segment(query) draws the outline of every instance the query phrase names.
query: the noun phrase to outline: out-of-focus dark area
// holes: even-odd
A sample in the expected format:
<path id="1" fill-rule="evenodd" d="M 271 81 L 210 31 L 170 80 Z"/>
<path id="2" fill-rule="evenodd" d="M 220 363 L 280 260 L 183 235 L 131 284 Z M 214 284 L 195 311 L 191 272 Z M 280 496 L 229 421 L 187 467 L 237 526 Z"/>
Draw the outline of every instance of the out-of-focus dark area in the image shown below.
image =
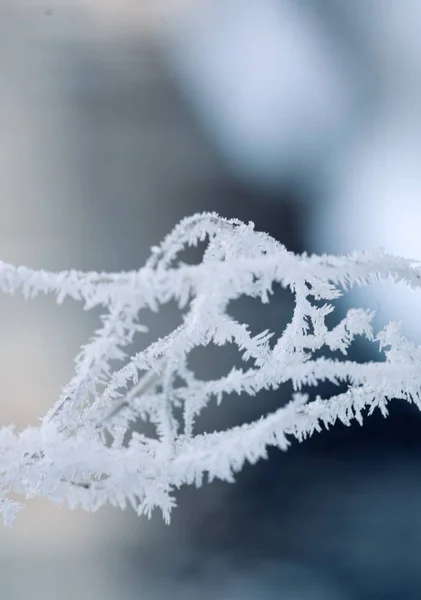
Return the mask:
<path id="1" fill-rule="evenodd" d="M 339 253 L 382 246 L 393 253 L 421 259 L 419 224 L 421 213 L 421 3 L 417 0 L 257 0 L 0 0 L 0 259 L 47 269 L 125 270 L 140 267 L 153 246 L 185 215 L 212 209 L 224 216 L 250 220 L 294 251 Z M 156 513 L 151 521 L 107 508 L 94 515 L 33 501 L 21 514 L 13 530 L 0 529 L 1 598 L 135 600 L 163 599 L 414 600 L 421 597 L 421 537 L 420 414 L 408 404 L 395 401 L 387 420 L 375 414 L 362 427 L 339 425 L 284 453 L 271 450 L 269 460 L 245 468 L 234 485 L 217 482 L 197 489 L 180 489 L 179 505 L 168 528 Z M 57 307 L 45 297 L 27 305 L 17 298 L 1 298 L 2 321 L 1 367 L 2 423 L 16 422 L 18 428 L 37 423 L 73 372 L 73 357 L 99 321 L 70 303 Z M 378 310 L 377 324 L 396 318 L 416 342 L 421 339 L 420 294 L 381 284 L 369 292 L 354 291 L 348 301 Z M 227 398 L 221 408 L 207 411 L 198 426 L 206 430 L 252 419 L 284 403 L 292 390 L 287 389 L 253 398 Z M 232 308 L 238 316 L 257 332 L 268 327 L 279 334 L 290 316 L 291 295 L 278 289 L 269 307 L 247 299 Z M 236 362 L 235 352 L 196 354 L 195 367 L 205 377 Z M 177 317 L 171 306 L 152 322 L 156 335 L 166 331 Z M 377 358 L 362 344 L 353 350 L 356 360 Z"/>

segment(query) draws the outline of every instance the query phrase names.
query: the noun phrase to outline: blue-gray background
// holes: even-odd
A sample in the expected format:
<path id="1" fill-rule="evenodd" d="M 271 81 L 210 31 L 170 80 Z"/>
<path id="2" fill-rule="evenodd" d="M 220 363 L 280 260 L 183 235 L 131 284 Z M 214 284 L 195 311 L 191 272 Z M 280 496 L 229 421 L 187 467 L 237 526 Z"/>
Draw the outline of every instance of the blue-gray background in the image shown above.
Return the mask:
<path id="1" fill-rule="evenodd" d="M 421 182 L 421 45 L 419 31 L 421 4 L 416 0 L 323 0 L 0 0 L 0 259 L 36 267 L 117 270 L 141 267 L 151 245 L 158 243 L 180 218 L 201 210 L 217 210 L 222 216 L 251 220 L 295 251 L 338 252 L 382 246 L 390 252 L 421 258 L 419 229 Z M 362 428 L 337 426 L 300 446 L 295 442 L 287 454 L 271 451 L 269 461 L 244 469 L 235 485 L 215 483 L 198 490 L 182 490 L 170 528 L 163 525 L 157 513 L 151 522 L 110 508 L 88 515 L 35 501 L 21 514 L 13 530 L 0 530 L 1 597 L 43 599 L 259 599 L 318 600 L 413 599 L 421 597 L 421 534 L 420 415 L 410 407 L 396 401 L 387 420 L 373 415 Z M 74 355 L 97 323 L 97 316 L 84 313 L 69 302 L 60 308 L 44 298 L 29 304 L 7 298 L 1 299 L 1 423 L 36 424 L 72 373 Z M 405 328 L 418 342 L 421 335 L 417 293 L 379 286 L 370 294 L 355 292 L 352 300 L 378 309 L 378 322 L 404 318 Z M 207 413 L 199 426 L 208 429 L 251 419 L 284 402 L 290 389 L 256 398 L 228 398 L 220 410 Z M 289 316 L 291 297 L 278 290 L 269 309 L 247 301 L 236 305 L 237 315 L 251 323 L 255 331 L 269 327 L 279 333 Z M 198 373 L 223 372 L 228 360 L 238 360 L 234 350 L 194 357 Z M 178 315 L 171 306 L 150 323 L 154 334 L 166 332 Z M 362 345 L 354 350 L 358 359 L 370 358 L 370 351 Z"/>

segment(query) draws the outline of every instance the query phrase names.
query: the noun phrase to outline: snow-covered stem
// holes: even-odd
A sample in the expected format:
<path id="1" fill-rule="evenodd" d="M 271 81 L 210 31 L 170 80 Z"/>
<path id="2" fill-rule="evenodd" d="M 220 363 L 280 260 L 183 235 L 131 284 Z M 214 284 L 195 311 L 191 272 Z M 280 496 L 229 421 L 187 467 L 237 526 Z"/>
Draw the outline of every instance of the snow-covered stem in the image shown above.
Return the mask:
<path id="1" fill-rule="evenodd" d="M 421 287 L 421 266 L 417 261 L 387 255 L 383 252 L 357 252 L 345 257 L 295 255 L 269 236 L 254 230 L 254 224 L 224 219 L 213 213 L 202 214 L 182 220 L 139 271 L 120 273 L 45 272 L 0 263 L 0 291 L 12 294 L 19 290 L 29 299 L 40 293 L 54 293 L 60 303 L 68 296 L 83 303 L 85 309 L 104 307 L 102 326 L 76 357 L 75 374 L 39 426 L 16 433 L 12 427 L 0 429 L 0 508 L 5 523 L 10 524 L 21 505 L 8 497 L 11 492 L 27 498 L 39 495 L 94 511 L 108 501 L 123 508 L 129 502 L 139 514 L 150 514 L 154 507 L 160 507 L 167 522 L 174 504 L 173 489 L 188 483 L 202 484 L 204 476 L 230 481 L 246 461 L 254 462 L 266 456 L 268 445 L 286 449 L 292 436 L 301 440 L 339 420 L 348 425 L 354 418 L 361 422 L 364 409 L 370 414 L 377 406 L 386 416 L 388 399 L 401 398 L 421 406 L 421 348 L 405 338 L 395 322 L 375 334 L 372 327 L 373 313 L 365 309 L 351 308 L 335 327 L 328 327 L 326 320 L 335 307 L 330 303 L 353 285 L 368 285 L 382 279 L 403 282 L 414 289 Z M 254 395 L 264 389 L 276 389 L 290 381 L 295 391 L 291 402 L 257 421 L 223 431 L 205 434 L 195 434 L 195 419 L 213 397 L 219 402 L 230 393 Z M 268 303 L 275 283 L 291 290 L 296 300 L 291 320 L 277 340 L 268 330 L 252 336 L 246 323 L 239 323 L 227 313 L 229 302 L 246 295 Z M 236 343 L 247 366 L 210 381 L 203 381 L 191 370 L 188 359 L 192 349 L 210 344 Z M 174 299 L 183 312 L 183 323 L 167 336 L 159 339 L 131 357 L 124 350 L 144 327 L 137 322 L 141 309 L 155 310 Z M 362 336 L 377 346 L 379 360 L 362 364 L 325 355 L 334 350 L 345 356 L 356 336 Z M 200 265 L 185 265 L 176 258 L 182 250 L 208 238 L 208 244 Z M 325 380 L 348 385 L 346 390 L 323 400 L 310 392 Z M 155 425 L 156 435 L 149 437 L 133 431 L 131 424 L 140 418 Z M 112 371 L 111 361 L 125 361 L 122 367 Z M 182 418 L 176 419 L 174 407 L 182 408 Z"/>

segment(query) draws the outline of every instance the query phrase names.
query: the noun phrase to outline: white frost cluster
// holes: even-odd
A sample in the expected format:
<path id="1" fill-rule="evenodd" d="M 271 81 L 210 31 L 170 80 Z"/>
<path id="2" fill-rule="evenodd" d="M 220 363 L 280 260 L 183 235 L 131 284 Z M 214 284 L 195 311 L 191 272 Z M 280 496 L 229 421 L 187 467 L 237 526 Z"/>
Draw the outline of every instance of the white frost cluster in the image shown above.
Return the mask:
<path id="1" fill-rule="evenodd" d="M 21 505 L 8 496 L 17 494 L 27 498 L 38 495 L 93 511 L 108 502 L 124 508 L 129 502 L 139 514 L 150 514 L 154 507 L 160 507 L 167 522 L 174 504 L 173 490 L 184 484 L 202 485 L 204 476 L 230 481 L 246 460 L 252 463 L 266 456 L 268 445 L 286 450 L 292 435 L 301 440 L 339 420 L 348 425 L 353 418 L 361 422 L 364 407 L 371 413 L 377 406 L 386 416 L 388 399 L 402 398 L 421 406 L 421 349 L 403 337 L 397 323 L 391 323 L 375 335 L 371 324 L 373 312 L 352 308 L 338 324 L 329 328 L 325 319 L 334 309 L 330 303 L 352 285 L 366 285 L 384 278 L 404 282 L 412 288 L 421 287 L 421 266 L 415 261 L 386 255 L 382 252 L 354 253 L 345 257 L 295 255 L 266 234 L 254 231 L 254 226 L 208 213 L 184 219 L 153 252 L 143 269 L 115 274 L 70 271 L 53 273 L 0 263 L 0 291 L 12 294 L 19 289 L 29 299 L 41 292 L 56 294 L 59 303 L 67 296 L 82 302 L 86 309 L 103 306 L 102 326 L 76 357 L 75 374 L 38 428 L 29 428 L 16 434 L 11 426 L 0 430 L 0 508 L 5 523 L 10 524 Z M 296 391 L 288 404 L 254 422 L 213 433 L 195 434 L 195 418 L 214 396 L 220 403 L 226 394 L 244 392 L 252 396 L 263 389 L 276 389 L 289 380 Z M 291 290 L 296 299 L 291 320 L 277 340 L 268 330 L 252 337 L 247 324 L 237 322 L 227 312 L 228 303 L 244 295 L 268 302 L 275 282 Z M 236 343 L 247 365 L 215 380 L 200 380 L 189 366 L 189 353 L 195 348 L 210 344 Z M 142 308 L 156 311 L 169 300 L 176 300 L 184 316 L 181 326 L 131 357 L 123 350 L 144 327 L 137 322 Z M 338 351 L 345 356 L 355 336 L 364 336 L 385 352 L 377 362 L 360 363 L 323 356 L 323 352 Z M 304 385 L 308 389 L 323 381 L 348 384 L 346 391 L 326 399 L 299 392 Z M 208 242 L 201 264 L 185 265 L 177 259 L 180 251 L 207 238 Z M 134 431 L 130 424 L 141 419 L 154 425 L 156 435 L 147 436 Z M 124 365 L 115 371 L 111 367 L 117 359 Z"/>

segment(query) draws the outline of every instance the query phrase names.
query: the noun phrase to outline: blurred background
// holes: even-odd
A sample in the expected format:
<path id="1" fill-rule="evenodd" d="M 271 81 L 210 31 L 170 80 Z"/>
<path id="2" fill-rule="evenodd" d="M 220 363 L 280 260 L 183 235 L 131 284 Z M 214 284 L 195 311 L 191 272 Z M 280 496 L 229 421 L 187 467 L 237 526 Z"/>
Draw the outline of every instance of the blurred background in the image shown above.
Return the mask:
<path id="1" fill-rule="evenodd" d="M 45 269 L 125 270 L 141 267 L 153 246 L 183 217 L 202 210 L 215 210 L 224 216 L 250 220 L 296 252 L 344 252 L 381 246 L 393 253 L 421 259 L 419 225 L 421 214 L 421 3 L 417 0 L 258 0 L 0 0 L 0 259 Z M 34 501 L 20 514 L 13 530 L 0 529 L 1 598 L 135 600 L 175 599 L 402 600 L 421 598 L 421 540 L 420 415 L 407 404 L 394 402 L 388 420 L 374 414 L 363 427 L 339 425 L 301 445 L 294 443 L 287 455 L 272 450 L 269 460 L 244 469 L 235 485 L 217 483 L 179 493 L 179 505 L 168 528 L 156 513 L 151 521 L 107 508 L 93 515 Z M 98 323 L 98 317 L 69 302 L 58 308 L 49 297 L 26 303 L 17 298 L 1 298 L 1 424 L 36 425 L 73 373 L 73 357 Z M 357 290 L 338 307 L 344 311 L 348 301 L 377 309 L 379 326 L 391 319 L 404 319 L 404 330 L 420 342 L 419 293 L 379 284 L 369 292 Z M 204 416 L 198 426 L 204 430 L 250 420 L 283 403 L 289 396 L 290 388 L 255 398 L 228 398 L 221 408 Z M 246 299 L 232 308 L 236 314 L 257 332 L 268 327 L 279 334 L 290 316 L 291 297 L 278 289 L 269 308 Z M 207 378 L 239 360 L 231 348 L 194 357 L 197 372 Z M 151 323 L 154 335 L 168 331 L 178 314 L 170 305 Z M 376 359 L 371 350 L 361 344 L 353 350 L 356 360 Z"/>

